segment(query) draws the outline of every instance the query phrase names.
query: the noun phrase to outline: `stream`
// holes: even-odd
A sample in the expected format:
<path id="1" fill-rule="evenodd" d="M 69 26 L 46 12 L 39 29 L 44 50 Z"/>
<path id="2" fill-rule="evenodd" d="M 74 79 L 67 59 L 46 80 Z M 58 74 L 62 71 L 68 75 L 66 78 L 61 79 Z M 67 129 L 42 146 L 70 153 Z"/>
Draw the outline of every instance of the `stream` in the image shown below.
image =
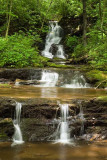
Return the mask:
<path id="1" fill-rule="evenodd" d="M 3 160 L 41 160 L 79 160 L 106 160 L 107 158 L 107 144 L 103 143 L 104 144 L 87 144 L 79 142 L 72 147 L 73 146 L 68 145 L 64 145 L 48 143 L 26 143 L 20 146 L 10 147 L 11 144 L 6 142 L 0 144 L 0 159 Z"/>
<path id="2" fill-rule="evenodd" d="M 39 68 L 37 69 L 4 69 L 0 71 L 0 83 L 9 86 L 7 87 L 0 87 L 0 160 L 72 160 L 107 160 L 107 121 L 106 119 L 107 115 L 106 102 L 104 102 L 97 100 L 98 97 L 107 96 L 107 89 L 96 89 L 89 82 L 81 71 L 77 69 L 59 69 L 49 68 L 43 69 Z M 46 38 L 46 42 L 44 50 L 42 51 L 42 55 L 51 59 L 54 57 L 66 59 L 66 56 L 64 52 L 64 48 L 61 42 L 63 31 L 56 21 L 50 21 L 50 28 Z"/>

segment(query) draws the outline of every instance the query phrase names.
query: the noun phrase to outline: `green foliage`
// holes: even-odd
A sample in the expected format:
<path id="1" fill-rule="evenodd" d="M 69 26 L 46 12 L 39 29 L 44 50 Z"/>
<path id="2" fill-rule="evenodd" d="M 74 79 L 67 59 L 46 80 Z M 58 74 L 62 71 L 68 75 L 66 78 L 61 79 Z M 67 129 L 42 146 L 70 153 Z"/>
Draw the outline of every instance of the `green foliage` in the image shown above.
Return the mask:
<path id="1" fill-rule="evenodd" d="M 33 36 L 29 35 L 30 36 L 26 36 L 23 34 L 15 34 L 7 38 L 9 39 L 7 40 L 4 38 L 0 38 L 0 67 L 8 66 L 13 67 L 19 67 L 34 66 L 38 65 L 37 66 L 41 65 L 41 58 L 38 54 L 38 50 L 37 46 L 33 47 L 31 46 L 34 46 L 35 40 Z M 40 41 L 39 37 L 36 40 Z"/>
<path id="2" fill-rule="evenodd" d="M 88 78 L 92 81 L 101 80 L 101 81 L 105 79 L 106 78 L 102 76 L 103 74 L 103 72 L 98 70 L 91 70 L 91 71 L 87 73 Z"/>
<path id="3" fill-rule="evenodd" d="M 82 0 L 32 0 L 0 0 L 0 35 L 2 36 L 0 39 L 0 67 L 10 66 L 11 67 L 24 67 L 29 66 L 42 67 L 47 65 L 57 67 L 56 64 L 48 63 L 48 59 L 42 57 L 37 53 L 39 53 L 38 46 L 40 46 L 41 41 L 40 37 L 44 38 L 48 29 L 48 24 L 47 26 L 49 20 L 56 20 L 60 21 L 64 17 L 69 17 L 70 19 L 76 17 L 81 18 L 83 11 L 83 5 Z M 101 0 L 101 5 L 99 0 L 94 1 L 92 0 L 86 0 L 87 9 L 86 7 L 88 25 L 87 26 L 87 46 L 83 47 L 83 41 L 82 37 L 70 36 L 71 32 L 66 38 L 65 43 L 68 48 L 69 52 L 70 52 L 71 58 L 75 59 L 83 57 L 86 55 L 88 61 L 91 66 L 97 68 L 101 70 L 106 70 L 107 68 L 106 63 L 107 65 L 107 29 L 106 31 L 107 23 L 107 0 Z M 9 35 L 10 35 L 6 41 L 5 37 L 9 16 L 12 18 L 10 18 Z M 11 12 L 10 7 L 12 3 Z M 74 29 L 76 29 L 74 24 Z M 101 11 L 100 9 L 101 6 Z"/>
<path id="4" fill-rule="evenodd" d="M 95 67 L 100 69 L 101 67 L 103 70 L 107 69 L 106 64 L 107 66 L 107 44 L 105 43 L 101 43 L 103 44 L 98 45 L 91 49 L 90 48 L 89 55 L 90 59 L 91 59 L 90 63 L 94 65 L 95 66 L 97 66 Z"/>
<path id="5" fill-rule="evenodd" d="M 97 98 L 99 100 L 105 102 L 107 102 L 107 96 L 101 96 Z"/>
<path id="6" fill-rule="evenodd" d="M 73 52 L 75 47 L 77 46 L 78 42 L 78 37 L 74 36 L 69 36 L 69 34 L 66 38 L 65 44 L 66 42 L 66 46 L 68 46 L 71 52 Z"/>
<path id="7" fill-rule="evenodd" d="M 107 75 L 103 73 L 105 72 L 97 70 L 92 70 L 88 72 L 87 71 L 86 77 L 93 83 L 95 83 L 95 87 L 99 86 L 97 87 L 103 87 L 103 88 L 107 86 Z"/>
<path id="8" fill-rule="evenodd" d="M 74 51 L 71 55 L 71 57 L 76 58 L 78 58 L 85 55 L 86 53 L 86 49 L 84 48 L 82 43 L 80 44 L 78 44 L 74 49 Z"/>

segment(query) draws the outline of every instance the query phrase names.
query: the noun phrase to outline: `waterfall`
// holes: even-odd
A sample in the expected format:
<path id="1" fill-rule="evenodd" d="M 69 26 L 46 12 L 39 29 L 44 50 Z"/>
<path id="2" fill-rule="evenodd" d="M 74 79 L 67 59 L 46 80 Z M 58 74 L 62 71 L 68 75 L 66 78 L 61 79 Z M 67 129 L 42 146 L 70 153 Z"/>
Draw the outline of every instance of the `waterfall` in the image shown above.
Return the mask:
<path id="1" fill-rule="evenodd" d="M 80 109 L 79 118 L 81 122 L 80 135 L 81 137 L 84 133 L 84 124 L 85 118 L 84 117 L 83 108 L 81 104 L 81 102 L 79 102 Z"/>
<path id="2" fill-rule="evenodd" d="M 13 137 L 13 145 L 17 144 L 21 144 L 24 143 L 22 136 L 21 130 L 20 127 L 20 120 L 21 112 L 22 104 L 18 102 L 16 102 L 15 116 L 14 121 L 13 119 L 13 123 L 15 131 Z"/>
<path id="3" fill-rule="evenodd" d="M 57 83 L 59 75 L 58 73 L 54 72 L 50 72 L 46 70 L 43 70 L 42 72 L 42 76 L 40 81 L 40 85 L 43 87 L 55 87 Z"/>
<path id="4" fill-rule="evenodd" d="M 52 59 L 54 56 L 60 58 L 65 59 L 63 47 L 63 45 L 60 45 L 60 42 L 62 38 L 61 35 L 62 30 L 61 26 L 59 26 L 57 21 L 50 21 L 49 24 L 49 32 L 47 36 L 46 37 L 45 49 L 42 51 L 42 55 L 45 57 Z M 55 47 L 55 48 L 53 51 L 52 45 L 56 46 Z"/>
<path id="5" fill-rule="evenodd" d="M 69 126 L 67 118 L 68 118 L 69 114 L 68 104 L 60 104 L 61 116 L 61 121 L 58 126 L 57 131 L 57 136 L 56 140 L 57 138 L 56 142 L 63 143 L 69 143 L 70 141 L 70 137 Z"/>
<path id="6" fill-rule="evenodd" d="M 56 55 L 59 59 L 60 58 L 65 59 L 64 52 L 63 45 L 58 45 L 58 49 Z"/>
<path id="7" fill-rule="evenodd" d="M 77 73 L 76 71 L 74 75 L 71 79 L 71 82 L 69 84 L 65 84 L 61 87 L 70 88 L 90 88 L 90 86 L 86 81 L 83 75 L 77 71 Z"/>

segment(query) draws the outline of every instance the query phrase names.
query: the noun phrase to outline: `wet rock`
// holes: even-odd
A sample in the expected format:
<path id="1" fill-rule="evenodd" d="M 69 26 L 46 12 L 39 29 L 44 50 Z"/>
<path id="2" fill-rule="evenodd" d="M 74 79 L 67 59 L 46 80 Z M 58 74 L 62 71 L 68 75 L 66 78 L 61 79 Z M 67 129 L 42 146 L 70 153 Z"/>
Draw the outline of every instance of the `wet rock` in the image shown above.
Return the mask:
<path id="1" fill-rule="evenodd" d="M 49 140 L 49 137 L 55 132 L 60 121 L 60 109 L 58 105 L 56 100 L 46 99 L 34 98 L 36 99 L 18 99 L 4 98 L 0 98 L 0 126 L 3 130 L 3 134 L 10 138 L 12 135 L 14 130 L 13 127 L 12 120 L 14 116 L 16 101 L 21 102 L 22 104 L 21 125 L 21 129 L 23 134 L 24 140 L 29 141 L 42 141 Z M 68 118 L 70 129 L 71 138 L 72 137 L 82 137 L 82 138 L 90 141 L 94 141 L 103 139 L 107 139 L 107 122 L 106 118 L 107 112 L 107 101 L 97 100 L 99 99 L 85 100 L 78 100 L 76 99 L 71 101 L 72 103 L 69 102 L 69 114 L 70 114 Z M 81 119 L 80 114 L 80 103 L 83 109 L 83 113 L 84 119 Z M 83 135 L 80 136 L 81 128 L 83 124 L 84 126 L 84 131 Z"/>
<path id="2" fill-rule="evenodd" d="M 49 52 L 50 52 L 55 56 L 57 52 L 58 48 L 56 44 L 52 44 L 50 49 Z"/>
<path id="3" fill-rule="evenodd" d="M 41 83 L 37 80 L 26 80 L 16 79 L 15 84 L 16 85 L 37 85 Z"/>
<path id="4" fill-rule="evenodd" d="M 39 80 L 41 80 L 42 73 L 43 73 L 41 69 L 6 69 L 0 72 L 0 78 L 5 78 L 5 79 L 13 81 L 11 83 L 18 85 L 20 84 L 23 85 L 37 85 L 43 83 Z M 65 84 L 71 84 L 76 78 L 77 83 L 81 83 L 83 86 L 86 82 L 85 81 L 85 78 L 78 78 L 80 77 L 84 77 L 83 72 L 82 74 L 79 70 L 63 69 L 64 70 L 60 69 L 47 69 L 45 70 L 46 69 L 42 70 L 47 73 L 55 73 L 59 75 L 57 86 L 63 86 Z"/>
<path id="5" fill-rule="evenodd" d="M 12 119 L 10 118 L 4 118 L 6 119 L 1 119 L 0 122 L 0 141 L 8 141 L 12 139 L 12 136 L 14 132 L 14 127 L 13 126 Z"/>
<path id="6" fill-rule="evenodd" d="M 6 83 L 7 84 L 11 82 L 12 81 L 10 81 L 7 79 L 1 78 L 0 80 L 0 84 L 5 84 Z"/>
<path id="7" fill-rule="evenodd" d="M 106 88 L 107 86 L 107 74 L 105 72 L 97 70 L 92 70 L 88 71 L 85 75 L 88 80 L 91 84 L 94 84 L 95 88 Z"/>
<path id="8" fill-rule="evenodd" d="M 43 69 L 3 69 L 5 70 L 1 70 L 0 73 L 0 78 L 9 79 L 13 81 L 15 81 L 17 79 L 27 80 L 36 79 L 38 80 L 41 79 L 41 70 Z"/>
<path id="9" fill-rule="evenodd" d="M 3 118 L 10 118 L 14 117 L 14 112 L 16 103 L 14 99 L 8 98 L 0 98 L 0 117 Z"/>

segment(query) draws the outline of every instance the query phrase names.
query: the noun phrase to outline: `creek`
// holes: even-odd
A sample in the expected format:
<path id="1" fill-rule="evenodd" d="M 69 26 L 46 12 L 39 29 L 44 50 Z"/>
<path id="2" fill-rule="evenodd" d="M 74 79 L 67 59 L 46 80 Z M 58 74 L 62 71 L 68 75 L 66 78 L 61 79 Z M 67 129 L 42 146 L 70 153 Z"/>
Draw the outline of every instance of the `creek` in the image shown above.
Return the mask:
<path id="1" fill-rule="evenodd" d="M 20 146 L 10 147 L 10 143 L 8 143 L 0 144 L 0 158 L 3 160 L 41 160 L 72 160 L 70 159 L 77 160 L 106 160 L 107 156 L 107 145 L 105 144 L 82 144 L 78 142 L 76 145 L 76 146 L 73 147 L 69 145 L 64 145 L 48 143 L 35 143 L 37 144 L 31 143 L 26 143 Z"/>
<path id="2" fill-rule="evenodd" d="M 51 68 L 43 69 L 39 68 L 37 69 L 31 68 L 33 69 L 5 69 L 1 70 L 0 75 L 0 80 L 1 84 L 8 84 L 10 87 L 1 87 L 0 90 L 0 160 L 43 160 L 71 160 L 69 159 L 78 160 L 101 160 L 107 158 L 107 123 L 106 118 L 107 114 L 107 110 L 106 106 L 107 102 L 99 100 L 98 97 L 106 96 L 107 90 L 105 89 L 95 89 L 92 84 L 89 84 L 89 82 L 85 77 L 84 73 L 77 69 L 57 69 Z M 57 22 L 50 22 L 50 30 L 46 38 L 45 50 L 42 51 L 42 55 L 51 59 L 54 57 L 65 59 L 64 47 L 61 42 L 63 31 Z M 95 140 L 100 141 L 99 143 L 89 143 Z M 56 51 L 53 56 L 53 50 L 57 50 Z M 5 141 L 12 141 L 8 142 Z"/>

